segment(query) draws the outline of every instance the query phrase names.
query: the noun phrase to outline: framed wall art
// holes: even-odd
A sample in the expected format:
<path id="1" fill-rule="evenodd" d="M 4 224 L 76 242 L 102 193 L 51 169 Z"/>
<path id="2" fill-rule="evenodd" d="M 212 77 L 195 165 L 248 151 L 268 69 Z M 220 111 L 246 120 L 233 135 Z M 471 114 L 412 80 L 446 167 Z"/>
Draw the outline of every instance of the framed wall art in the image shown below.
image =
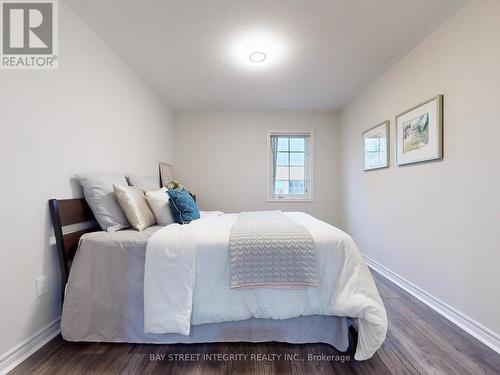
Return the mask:
<path id="1" fill-rule="evenodd" d="M 441 159 L 443 158 L 443 95 L 438 95 L 396 116 L 396 159 L 398 165 L 403 165 Z"/>
<path id="2" fill-rule="evenodd" d="M 389 121 L 386 121 L 369 129 L 362 133 L 363 145 L 363 169 L 366 171 L 389 167 Z"/>

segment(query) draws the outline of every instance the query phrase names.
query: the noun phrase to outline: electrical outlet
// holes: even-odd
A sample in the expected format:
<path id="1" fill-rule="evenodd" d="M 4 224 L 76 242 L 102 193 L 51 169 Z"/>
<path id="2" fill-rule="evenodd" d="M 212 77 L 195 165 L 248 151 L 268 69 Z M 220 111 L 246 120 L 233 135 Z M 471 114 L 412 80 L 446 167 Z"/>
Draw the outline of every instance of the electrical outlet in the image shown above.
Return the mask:
<path id="1" fill-rule="evenodd" d="M 36 279 L 36 296 L 37 298 L 42 296 L 48 292 L 48 274 L 47 276 L 46 274 L 41 276 Z"/>

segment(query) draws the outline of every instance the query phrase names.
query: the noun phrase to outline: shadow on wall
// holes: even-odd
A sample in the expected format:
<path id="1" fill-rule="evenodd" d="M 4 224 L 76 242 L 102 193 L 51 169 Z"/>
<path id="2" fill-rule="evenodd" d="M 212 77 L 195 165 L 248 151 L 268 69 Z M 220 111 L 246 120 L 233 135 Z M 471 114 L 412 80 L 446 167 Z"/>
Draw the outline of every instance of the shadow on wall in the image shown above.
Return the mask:
<path id="1" fill-rule="evenodd" d="M 83 189 L 78 179 L 79 178 L 73 177 L 70 180 L 70 185 L 72 193 L 72 197 L 76 198 L 79 197 L 83 197 Z M 61 197 L 53 197 L 56 198 L 62 199 Z"/>

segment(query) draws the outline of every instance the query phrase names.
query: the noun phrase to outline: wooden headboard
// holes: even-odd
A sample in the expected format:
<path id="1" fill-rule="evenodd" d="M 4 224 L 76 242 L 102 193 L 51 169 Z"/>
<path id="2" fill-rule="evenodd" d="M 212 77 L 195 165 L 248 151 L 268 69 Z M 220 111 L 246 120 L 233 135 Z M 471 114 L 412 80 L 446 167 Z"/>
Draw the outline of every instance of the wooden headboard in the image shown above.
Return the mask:
<path id="1" fill-rule="evenodd" d="M 72 261 L 78 247 L 79 239 L 83 234 L 101 230 L 95 219 L 93 213 L 83 197 L 77 199 L 62 199 L 64 200 L 53 199 L 49 200 L 49 205 L 56 242 L 61 273 L 62 289 L 62 299 L 64 299 L 64 290 L 67 282 Z M 88 228 L 64 233 L 63 227 L 82 223 L 89 223 Z"/>

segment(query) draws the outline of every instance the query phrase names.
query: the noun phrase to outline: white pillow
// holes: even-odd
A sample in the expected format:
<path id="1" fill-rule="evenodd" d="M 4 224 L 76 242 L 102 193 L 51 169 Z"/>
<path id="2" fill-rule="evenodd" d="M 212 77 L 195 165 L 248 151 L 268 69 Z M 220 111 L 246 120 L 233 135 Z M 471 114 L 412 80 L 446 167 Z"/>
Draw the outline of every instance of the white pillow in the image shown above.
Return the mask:
<path id="1" fill-rule="evenodd" d="M 156 190 L 160 188 L 159 178 L 157 177 L 144 177 L 133 175 L 128 175 L 127 178 L 130 186 L 133 186 L 146 191 L 147 190 Z"/>
<path id="2" fill-rule="evenodd" d="M 163 225 L 163 226 L 175 223 L 175 221 L 172 215 L 169 204 L 169 198 L 166 187 L 161 189 L 153 191 L 146 191 L 145 194 L 146 199 L 156 219 L 158 225 Z"/>
<path id="3" fill-rule="evenodd" d="M 85 198 L 102 230 L 111 232 L 130 227 L 128 220 L 119 205 L 114 193 L 113 185 L 126 185 L 126 181 L 124 176 L 116 175 L 101 175 L 83 174 L 77 176 L 83 188 Z"/>

